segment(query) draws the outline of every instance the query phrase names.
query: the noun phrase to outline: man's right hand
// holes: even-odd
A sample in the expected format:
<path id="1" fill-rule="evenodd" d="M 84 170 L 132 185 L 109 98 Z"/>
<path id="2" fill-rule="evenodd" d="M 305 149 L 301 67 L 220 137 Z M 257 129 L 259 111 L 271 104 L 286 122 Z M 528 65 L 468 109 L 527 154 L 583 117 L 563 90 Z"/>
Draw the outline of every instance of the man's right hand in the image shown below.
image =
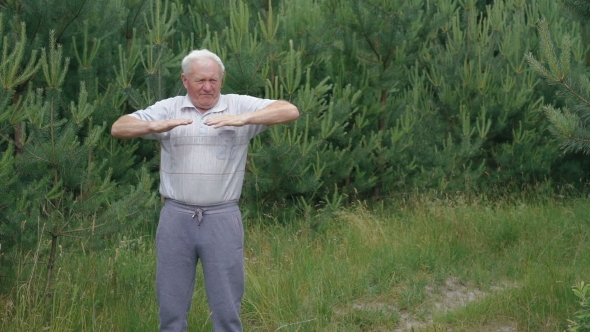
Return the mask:
<path id="1" fill-rule="evenodd" d="M 111 133 L 114 137 L 121 138 L 134 138 L 153 133 L 160 133 L 169 131 L 178 126 L 191 124 L 193 121 L 190 119 L 175 119 L 156 121 L 144 121 L 128 115 L 124 115 L 112 124 Z"/>
<path id="2" fill-rule="evenodd" d="M 172 119 L 168 120 L 158 121 L 153 121 L 149 122 L 149 126 L 151 127 L 151 132 L 160 133 L 169 131 L 174 128 L 178 126 L 191 124 L 193 121 L 190 119 Z"/>

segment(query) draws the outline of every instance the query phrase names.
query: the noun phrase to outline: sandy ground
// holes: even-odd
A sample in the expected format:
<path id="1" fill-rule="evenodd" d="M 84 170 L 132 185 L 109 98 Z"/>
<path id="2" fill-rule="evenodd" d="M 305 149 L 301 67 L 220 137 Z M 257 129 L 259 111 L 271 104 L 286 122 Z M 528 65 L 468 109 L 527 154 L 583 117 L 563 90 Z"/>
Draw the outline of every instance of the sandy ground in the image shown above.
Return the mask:
<path id="1" fill-rule="evenodd" d="M 445 280 L 444 285 L 440 286 L 435 289 L 429 285 L 424 288 L 429 298 L 433 299 L 431 303 L 426 303 L 425 306 L 432 306 L 426 311 L 431 313 L 419 318 L 403 310 L 399 310 L 394 304 L 374 302 L 370 303 L 365 303 L 359 302 L 354 304 L 352 309 L 363 311 L 381 311 L 390 312 L 397 311 L 399 319 L 397 327 L 392 330 L 384 330 L 378 332 L 399 332 L 418 331 L 433 324 L 432 314 L 441 314 L 461 308 L 474 301 L 480 300 L 492 292 L 516 286 L 505 284 L 494 285 L 487 293 L 475 287 L 463 284 L 458 278 L 450 277 Z M 516 332 L 517 328 L 516 323 L 509 321 L 497 322 L 478 328 L 477 332 Z M 444 331 L 453 331 L 451 326 Z"/>

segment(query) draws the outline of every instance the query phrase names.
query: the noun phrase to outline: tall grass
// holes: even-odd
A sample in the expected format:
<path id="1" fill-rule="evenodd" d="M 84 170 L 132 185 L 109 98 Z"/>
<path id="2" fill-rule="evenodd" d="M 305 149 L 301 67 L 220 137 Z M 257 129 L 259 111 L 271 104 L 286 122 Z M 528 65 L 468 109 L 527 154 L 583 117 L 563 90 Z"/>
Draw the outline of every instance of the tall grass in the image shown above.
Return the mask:
<path id="1" fill-rule="evenodd" d="M 423 198 L 408 204 L 370 209 L 361 204 L 330 214 L 321 214 L 284 225 L 264 225 L 246 220 L 246 264 L 247 282 L 242 314 L 246 331 L 405 331 L 448 331 L 563 331 L 577 307 L 570 287 L 582 280 L 590 281 L 590 207 L 585 199 L 531 203 L 507 200 L 501 203 L 466 202 Z M 158 322 L 154 290 L 155 253 L 153 235 L 128 232 L 117 237 L 111 246 L 92 251 L 85 249 L 82 242 L 72 241 L 63 245 L 51 294 L 44 294 L 41 265 L 30 264 L 44 249 L 45 243 L 40 243 L 37 253 L 22 253 L 22 268 L 17 272 L 19 281 L 10 293 L 0 298 L 0 331 L 156 331 Z M 200 272 L 190 315 L 190 331 L 211 331 Z"/>

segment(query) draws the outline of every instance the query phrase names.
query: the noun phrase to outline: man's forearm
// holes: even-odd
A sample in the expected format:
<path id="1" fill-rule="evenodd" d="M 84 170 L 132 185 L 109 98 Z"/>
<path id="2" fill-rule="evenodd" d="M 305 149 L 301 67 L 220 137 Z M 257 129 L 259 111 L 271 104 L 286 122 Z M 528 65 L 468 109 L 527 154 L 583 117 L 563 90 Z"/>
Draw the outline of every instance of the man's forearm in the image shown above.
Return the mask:
<path id="1" fill-rule="evenodd" d="M 193 121 L 190 119 L 180 118 L 182 119 L 174 119 L 159 121 L 145 121 L 126 115 L 118 119 L 113 125 L 111 129 L 111 133 L 114 137 L 127 139 L 134 138 L 153 133 L 160 133 L 169 131 L 178 126 L 191 124 Z"/>
<path id="2" fill-rule="evenodd" d="M 274 125 L 293 121 L 299 117 L 299 112 L 296 106 L 286 101 L 280 101 L 275 102 L 268 106 L 255 112 L 246 113 L 234 115 L 221 115 L 212 117 L 205 120 L 205 124 L 217 128 L 225 126 L 234 126 L 238 127 L 250 124 Z"/>
<path id="3" fill-rule="evenodd" d="M 296 120 L 299 116 L 299 111 L 296 106 L 286 101 L 280 100 L 273 103 L 265 108 L 258 111 L 244 114 L 246 124 L 255 124 L 272 125 L 290 122 Z"/>
<path id="4" fill-rule="evenodd" d="M 111 135 L 117 138 L 121 138 L 126 139 L 139 137 L 148 134 L 152 132 L 150 128 L 150 122 L 144 121 L 133 117 L 128 115 L 125 115 L 118 119 L 112 126 L 111 131 Z"/>

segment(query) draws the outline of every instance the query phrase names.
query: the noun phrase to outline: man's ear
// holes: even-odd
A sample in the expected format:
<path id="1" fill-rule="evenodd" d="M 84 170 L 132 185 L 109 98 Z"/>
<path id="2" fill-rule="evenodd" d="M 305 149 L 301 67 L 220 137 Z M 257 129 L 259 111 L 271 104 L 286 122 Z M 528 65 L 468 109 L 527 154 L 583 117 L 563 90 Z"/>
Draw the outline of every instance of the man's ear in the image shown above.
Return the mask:
<path id="1" fill-rule="evenodd" d="M 183 73 L 181 73 L 181 80 L 184 86 L 186 87 L 186 82 L 187 78 L 185 74 Z"/>

